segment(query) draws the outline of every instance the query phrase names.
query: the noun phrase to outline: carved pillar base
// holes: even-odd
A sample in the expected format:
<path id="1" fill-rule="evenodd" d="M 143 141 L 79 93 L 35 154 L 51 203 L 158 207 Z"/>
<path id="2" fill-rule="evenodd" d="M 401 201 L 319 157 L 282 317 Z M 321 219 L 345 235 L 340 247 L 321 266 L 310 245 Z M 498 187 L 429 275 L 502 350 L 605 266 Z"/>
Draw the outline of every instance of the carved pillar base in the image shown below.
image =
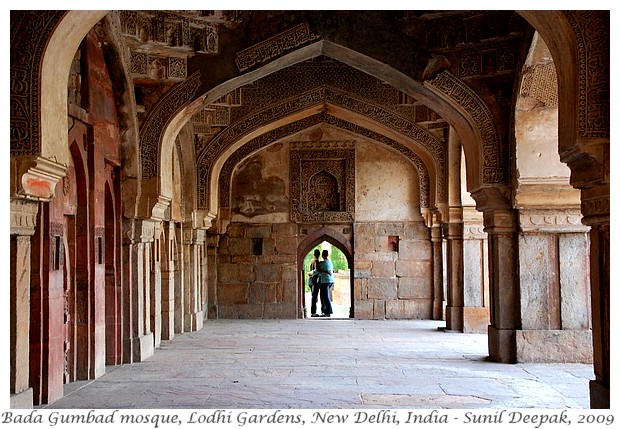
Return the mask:
<path id="1" fill-rule="evenodd" d="M 33 388 L 29 388 L 17 394 L 10 394 L 10 409 L 33 409 Z"/>

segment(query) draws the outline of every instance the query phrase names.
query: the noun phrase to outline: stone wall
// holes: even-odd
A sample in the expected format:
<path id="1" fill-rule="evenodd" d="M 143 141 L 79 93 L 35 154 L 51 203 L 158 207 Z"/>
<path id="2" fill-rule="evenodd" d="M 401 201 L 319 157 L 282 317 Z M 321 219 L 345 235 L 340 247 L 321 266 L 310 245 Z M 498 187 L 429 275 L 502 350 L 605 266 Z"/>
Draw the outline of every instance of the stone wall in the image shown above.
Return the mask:
<path id="1" fill-rule="evenodd" d="M 421 220 L 416 222 L 354 223 L 355 250 L 354 299 L 355 317 L 361 319 L 432 319 L 432 250 L 429 230 Z"/>
<path id="2" fill-rule="evenodd" d="M 354 277 L 353 305 L 355 319 L 423 319 L 432 317 L 432 249 L 429 229 L 425 226 L 420 211 L 420 183 L 416 166 L 405 157 L 375 143 L 330 127 L 320 126 L 295 136 L 288 141 L 274 144 L 250 156 L 238 164 L 231 179 L 230 220 L 219 240 L 217 276 L 218 318 L 296 318 L 302 285 L 298 275 L 303 268 L 296 265 L 305 255 L 298 255 L 307 239 L 321 229 L 325 235 L 354 250 L 354 266 L 351 272 Z M 334 142 L 354 143 L 355 156 L 345 159 L 355 162 L 354 210 L 350 213 L 356 222 L 330 220 L 329 212 L 318 221 L 290 222 L 294 215 L 305 218 L 292 210 L 293 190 L 307 185 L 296 185 L 291 181 L 306 177 L 302 174 L 292 175 L 291 147 L 316 147 L 323 156 L 312 168 L 323 165 L 330 166 L 331 156 L 342 156 L 342 151 L 333 151 Z M 342 204 L 341 210 L 349 210 L 347 204 Z M 308 163 L 313 161 L 304 158 L 301 162 Z M 352 229 L 353 234 L 341 232 Z"/>
<path id="3" fill-rule="evenodd" d="M 257 319 L 264 318 L 271 319 L 296 318 L 297 297 L 296 254 L 297 250 L 296 225 L 291 223 L 267 224 L 248 224 L 236 222 L 229 225 L 226 233 L 220 240 L 218 259 L 218 312 L 220 318 L 248 318 Z"/>

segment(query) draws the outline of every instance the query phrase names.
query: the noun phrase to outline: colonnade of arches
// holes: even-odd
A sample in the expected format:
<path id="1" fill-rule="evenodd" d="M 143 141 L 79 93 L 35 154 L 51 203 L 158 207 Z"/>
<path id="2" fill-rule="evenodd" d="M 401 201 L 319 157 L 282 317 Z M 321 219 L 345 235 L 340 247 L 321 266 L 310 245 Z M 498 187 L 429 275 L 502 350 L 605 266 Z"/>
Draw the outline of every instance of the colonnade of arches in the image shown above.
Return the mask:
<path id="1" fill-rule="evenodd" d="M 473 308 L 489 307 L 489 355 L 498 362 L 514 362 L 535 352 L 522 349 L 533 337 L 541 345 L 550 335 L 573 336 L 580 350 L 590 341 L 596 379 L 591 382 L 591 407 L 609 407 L 609 104 L 589 102 L 589 93 L 600 94 L 610 75 L 591 71 L 588 61 L 595 57 L 608 64 L 609 14 L 603 13 L 520 12 L 536 32 L 527 66 L 554 64 L 557 83 L 557 105 L 544 100 L 528 105 L 536 97 L 525 94 L 514 107 L 514 127 L 532 132 L 504 133 L 495 125 L 493 109 L 467 85 L 446 70 L 434 70 L 430 61 L 422 71 L 388 63 L 391 58 L 353 44 L 349 47 L 326 36 L 250 71 L 206 76 L 210 64 L 201 65 L 188 79 L 171 87 L 139 124 L 135 98 L 112 15 L 97 10 L 41 13 L 18 12 L 11 15 L 11 401 L 16 406 L 50 403 L 62 396 L 63 383 L 102 376 L 106 366 L 145 360 L 176 333 L 199 330 L 209 318 L 222 317 L 220 303 L 230 298 L 217 286 L 228 274 L 226 268 L 238 262 L 230 251 L 231 208 L 222 205 L 221 193 L 229 193 L 234 167 L 263 148 L 308 127 L 331 122 L 336 128 L 372 139 L 408 158 L 418 170 L 422 215 L 432 247 L 433 318 L 446 318 L 447 329 L 462 331 L 475 316 Z M 449 122 L 445 145 L 414 125 L 402 124 L 368 100 L 358 100 L 325 88 L 314 98 L 305 93 L 270 107 L 273 113 L 265 120 L 264 110 L 249 113 L 209 148 L 198 148 L 186 124 L 204 106 L 249 83 L 321 55 L 365 72 L 424 103 Z M 299 277 L 304 253 L 323 239 L 337 243 L 356 267 L 352 231 L 340 233 L 330 226 L 314 229 L 302 239 L 293 231 L 294 275 L 282 274 L 281 282 L 305 283 Z M 489 265 L 478 267 L 481 283 L 488 282 L 488 297 L 467 294 L 468 238 L 473 238 Z M 86 69 L 100 72 L 85 74 L 85 96 L 82 105 L 67 103 L 70 68 L 79 49 Z M 568 264 L 571 257 L 586 252 L 591 259 L 576 267 Z M 549 76 L 528 75 L 526 66 L 520 79 L 551 79 L 542 86 L 556 84 Z M 594 24 L 601 30 L 596 41 L 583 29 Z M 537 274 L 549 264 L 558 264 L 561 270 Z M 574 274 L 586 266 L 590 276 L 576 280 Z M 541 249 L 540 266 L 526 264 Z M 27 30 L 34 22 L 46 30 L 35 34 Z M 537 157 L 547 165 L 528 170 Z M 553 314 L 543 320 L 538 314 L 550 308 Z M 40 92 L 19 83 L 35 82 Z M 444 265 L 447 296 L 443 296 Z M 99 32 L 90 31 L 102 19 Z"/>

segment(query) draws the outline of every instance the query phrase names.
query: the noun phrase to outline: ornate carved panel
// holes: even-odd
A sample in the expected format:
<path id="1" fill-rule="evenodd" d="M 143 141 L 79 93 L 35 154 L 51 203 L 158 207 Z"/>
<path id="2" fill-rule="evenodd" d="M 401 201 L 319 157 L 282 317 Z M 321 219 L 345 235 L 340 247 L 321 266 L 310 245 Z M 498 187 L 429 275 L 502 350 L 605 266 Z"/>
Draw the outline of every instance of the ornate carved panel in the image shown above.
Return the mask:
<path id="1" fill-rule="evenodd" d="M 186 16 L 182 13 L 174 13 L 162 11 L 145 11 L 120 11 L 120 31 L 130 44 L 146 44 L 150 44 L 154 48 L 164 48 L 203 53 L 218 53 L 218 34 L 215 25 L 206 18 L 202 18 Z"/>
<path id="2" fill-rule="evenodd" d="M 311 33 L 307 23 L 303 23 L 289 29 L 258 44 L 237 53 L 235 60 L 239 70 L 244 71 L 257 64 L 263 63 L 292 50 L 308 42 L 314 41 L 320 37 Z"/>
<path id="3" fill-rule="evenodd" d="M 610 48 L 609 25 L 609 11 L 565 11 L 564 13 L 573 29 L 576 37 L 579 65 L 579 132 L 582 137 L 610 137 L 610 64 L 609 59 Z"/>
<path id="4" fill-rule="evenodd" d="M 318 142 L 291 142 L 290 160 L 291 214 L 291 220 L 295 222 L 350 222 L 354 220 L 355 200 L 355 141 L 322 141 Z"/>
<path id="5" fill-rule="evenodd" d="M 507 182 L 508 160 L 507 151 L 502 151 L 500 137 L 495 124 L 495 120 L 491 112 L 480 97 L 466 84 L 448 72 L 444 71 L 435 78 L 425 82 L 440 91 L 460 105 L 473 119 L 478 127 L 482 139 L 483 153 L 483 183 L 503 183 Z"/>
<path id="6" fill-rule="evenodd" d="M 11 11 L 10 28 L 11 51 L 10 56 L 10 148 L 12 156 L 36 155 L 40 153 L 40 99 L 41 64 L 46 46 L 54 30 L 67 11 L 46 11 Z"/>
<path id="7" fill-rule="evenodd" d="M 161 100 L 153 109 L 140 130 L 140 147 L 142 174 L 142 179 L 150 179 L 157 176 L 158 172 L 158 160 L 159 144 L 162 132 L 176 111 L 192 100 L 200 84 L 200 73 L 196 72 L 185 81 L 175 86 L 165 93 Z"/>
<path id="8" fill-rule="evenodd" d="M 525 70 L 523 76 L 523 81 L 521 87 L 521 96 L 534 98 L 546 107 L 557 107 L 558 103 L 558 87 L 557 76 L 554 63 L 538 64 Z"/>
<path id="9" fill-rule="evenodd" d="M 429 207 L 430 195 L 430 181 L 427 167 L 415 152 L 403 145 L 385 136 L 344 120 L 325 114 L 324 112 L 284 126 L 264 134 L 250 141 L 228 158 L 220 173 L 219 182 L 219 207 L 230 207 L 230 192 L 229 188 L 233 171 L 236 165 L 249 155 L 278 140 L 292 134 L 320 123 L 326 123 L 334 126 L 366 137 L 370 139 L 384 144 L 399 152 L 409 159 L 415 166 L 418 172 L 420 183 L 421 207 Z M 198 178 L 199 206 L 205 209 L 208 199 L 208 178 L 203 172 L 199 172 Z M 445 201 L 445 187 L 444 174 L 440 174 L 438 178 L 438 201 Z M 444 163 L 437 167 L 443 172 L 446 167 Z"/>
<path id="10" fill-rule="evenodd" d="M 187 59 L 183 57 L 169 57 L 158 54 L 154 54 L 132 51 L 130 53 L 130 70 L 134 78 L 150 78 L 156 80 L 184 80 L 187 76 Z"/>

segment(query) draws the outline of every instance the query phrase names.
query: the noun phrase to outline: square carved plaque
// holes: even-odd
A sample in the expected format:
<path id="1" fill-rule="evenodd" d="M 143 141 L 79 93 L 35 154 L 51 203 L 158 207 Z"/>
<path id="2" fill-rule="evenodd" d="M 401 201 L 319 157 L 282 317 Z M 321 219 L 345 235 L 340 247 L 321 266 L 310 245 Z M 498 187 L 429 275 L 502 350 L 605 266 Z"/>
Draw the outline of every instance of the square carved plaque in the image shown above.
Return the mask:
<path id="1" fill-rule="evenodd" d="M 320 141 L 316 142 L 292 142 L 290 154 L 291 202 L 291 219 L 295 222 L 352 222 L 354 218 L 355 196 L 355 141 Z"/>

